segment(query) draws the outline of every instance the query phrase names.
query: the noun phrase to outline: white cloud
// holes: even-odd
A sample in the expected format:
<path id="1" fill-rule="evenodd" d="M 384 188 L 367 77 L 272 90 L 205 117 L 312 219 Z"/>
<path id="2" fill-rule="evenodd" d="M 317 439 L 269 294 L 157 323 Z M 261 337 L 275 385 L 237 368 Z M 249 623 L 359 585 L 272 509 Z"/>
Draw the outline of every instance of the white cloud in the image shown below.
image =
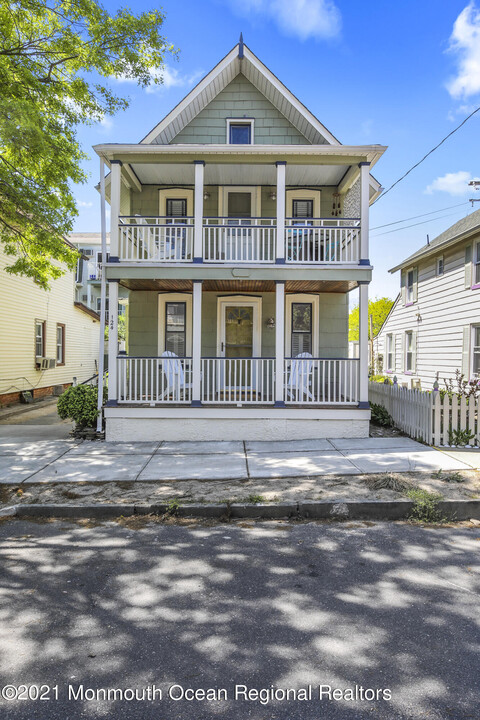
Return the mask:
<path id="1" fill-rule="evenodd" d="M 464 9 L 457 18 L 454 24 L 450 42 L 449 50 L 456 54 L 458 61 L 457 75 L 447 83 L 447 88 L 451 96 L 455 98 L 465 98 L 480 92 L 480 13 L 473 0 Z"/>
<path id="2" fill-rule="evenodd" d="M 341 27 L 341 14 L 333 0 L 228 0 L 234 11 L 243 16 L 249 16 L 255 14 L 266 17 L 274 21 L 283 33 L 305 40 L 311 37 L 318 39 L 331 38 L 339 35 Z"/>
<path id="3" fill-rule="evenodd" d="M 468 184 L 473 178 L 469 171 L 459 171 L 455 173 L 448 173 L 443 176 L 437 178 L 423 191 L 427 194 L 432 194 L 437 191 L 445 192 L 453 196 L 460 196 L 468 194 L 471 190 Z"/>
<path id="4" fill-rule="evenodd" d="M 77 200 L 77 203 L 78 207 L 84 208 L 88 208 L 93 206 L 93 203 L 91 202 L 84 202 L 86 201 Z"/>
<path id="5" fill-rule="evenodd" d="M 151 67 L 150 72 L 151 78 L 163 78 L 163 84 L 151 84 L 146 89 L 146 93 L 153 93 L 174 87 L 186 87 L 194 85 L 203 75 L 203 70 L 198 70 L 189 74 L 183 74 L 176 68 L 165 65 L 165 66 L 158 68 Z M 124 76 L 118 76 L 115 80 L 121 83 L 137 84 L 137 79 Z"/>

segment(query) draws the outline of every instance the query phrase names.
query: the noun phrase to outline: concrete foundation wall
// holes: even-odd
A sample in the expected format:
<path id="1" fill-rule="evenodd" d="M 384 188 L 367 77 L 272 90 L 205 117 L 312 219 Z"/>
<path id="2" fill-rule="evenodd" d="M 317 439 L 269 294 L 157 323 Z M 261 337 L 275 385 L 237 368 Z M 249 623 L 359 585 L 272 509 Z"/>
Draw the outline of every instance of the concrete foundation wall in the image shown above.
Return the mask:
<path id="1" fill-rule="evenodd" d="M 259 418 L 194 418 L 190 417 L 176 418 L 149 418 L 133 417 L 123 418 L 106 418 L 106 440 L 112 442 L 177 441 L 181 439 L 192 441 L 205 441 L 214 439 L 251 441 L 258 440 L 275 440 L 282 441 L 327 438 L 367 438 L 369 433 L 369 419 L 363 419 L 321 419 Z"/>

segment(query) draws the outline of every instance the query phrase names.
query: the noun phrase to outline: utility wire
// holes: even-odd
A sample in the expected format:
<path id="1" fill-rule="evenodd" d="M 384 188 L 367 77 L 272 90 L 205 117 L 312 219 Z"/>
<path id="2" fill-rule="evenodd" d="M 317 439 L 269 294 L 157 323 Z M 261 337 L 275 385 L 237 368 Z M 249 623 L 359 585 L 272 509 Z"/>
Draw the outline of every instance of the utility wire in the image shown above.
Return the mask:
<path id="1" fill-rule="evenodd" d="M 399 228 L 382 233 L 372 236 L 372 238 L 376 238 L 385 235 L 397 232 L 413 227 L 424 224 L 441 219 L 457 215 L 457 213 L 451 213 L 435 218 Z"/>
<path id="2" fill-rule="evenodd" d="M 475 114 L 480 111 L 480 105 L 472 112 L 454 129 L 446 136 L 433 148 L 427 153 L 403 175 L 397 180 L 374 201 L 373 205 L 386 195 L 388 193 L 424 161 L 428 157 L 435 151 L 449 138 L 455 133 Z"/>
<path id="3" fill-rule="evenodd" d="M 410 217 L 405 219 L 370 228 L 371 231 L 382 228 L 390 226 L 409 221 L 410 220 L 428 216 L 434 214 L 448 210 L 454 208 L 455 208 L 470 204 L 468 202 L 464 202 L 456 205 L 443 208 L 427 213 L 415 216 Z"/>

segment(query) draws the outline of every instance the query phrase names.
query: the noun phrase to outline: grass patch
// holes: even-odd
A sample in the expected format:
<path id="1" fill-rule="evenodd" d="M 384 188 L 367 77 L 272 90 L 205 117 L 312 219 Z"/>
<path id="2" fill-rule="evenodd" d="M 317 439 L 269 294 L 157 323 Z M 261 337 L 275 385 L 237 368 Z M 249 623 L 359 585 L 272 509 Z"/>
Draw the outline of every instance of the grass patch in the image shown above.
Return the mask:
<path id="1" fill-rule="evenodd" d="M 436 479 L 441 480 L 445 482 L 452 483 L 461 483 L 465 482 L 465 478 L 461 474 L 460 472 L 452 472 L 444 474 L 442 470 L 438 470 L 438 471 L 432 475 Z"/>
<path id="2" fill-rule="evenodd" d="M 365 484 L 372 490 L 381 490 L 383 489 L 390 490 L 401 493 L 406 493 L 414 488 L 411 482 L 405 479 L 396 477 L 397 476 L 387 474 L 365 478 Z"/>
<path id="3" fill-rule="evenodd" d="M 244 500 L 244 502 L 252 504 L 257 504 L 266 502 L 266 501 L 263 495 L 255 494 L 249 494 Z"/>

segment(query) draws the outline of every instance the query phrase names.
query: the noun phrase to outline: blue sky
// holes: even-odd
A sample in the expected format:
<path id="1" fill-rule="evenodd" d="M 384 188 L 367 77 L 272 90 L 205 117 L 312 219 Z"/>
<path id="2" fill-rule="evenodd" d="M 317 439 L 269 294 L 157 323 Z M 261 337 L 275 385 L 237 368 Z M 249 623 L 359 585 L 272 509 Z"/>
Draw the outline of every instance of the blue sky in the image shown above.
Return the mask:
<path id="1" fill-rule="evenodd" d="M 480 3 L 463 0 L 404 0 L 400 3 L 347 0 L 235 0 L 166 0 L 161 4 L 166 14 L 164 34 L 180 51 L 178 62 L 167 58 L 166 85 L 147 91 L 130 84 L 115 84 L 117 90 L 132 99 L 129 109 L 102 124 L 80 130 L 79 138 L 92 159 L 85 165 L 91 175 L 89 184 L 77 187 L 78 215 L 75 231 L 99 231 L 99 198 L 93 187 L 98 179 L 98 159 L 89 148 L 100 142 L 137 142 L 235 45 L 242 30 L 246 43 L 343 144 L 387 144 L 388 150 L 374 169 L 374 174 L 386 189 L 480 104 Z M 386 271 L 425 243 L 427 232 L 431 239 L 474 209 L 467 200 L 476 194 L 467 184 L 469 179 L 480 176 L 480 112 L 413 173 L 371 208 L 371 258 L 375 266 L 371 295 L 396 296 L 399 279 Z M 436 214 L 378 230 L 372 228 L 449 207 Z M 135 10 L 152 8 L 150 1 L 135 1 Z M 104 3 L 112 11 L 121 5 L 115 1 Z"/>

